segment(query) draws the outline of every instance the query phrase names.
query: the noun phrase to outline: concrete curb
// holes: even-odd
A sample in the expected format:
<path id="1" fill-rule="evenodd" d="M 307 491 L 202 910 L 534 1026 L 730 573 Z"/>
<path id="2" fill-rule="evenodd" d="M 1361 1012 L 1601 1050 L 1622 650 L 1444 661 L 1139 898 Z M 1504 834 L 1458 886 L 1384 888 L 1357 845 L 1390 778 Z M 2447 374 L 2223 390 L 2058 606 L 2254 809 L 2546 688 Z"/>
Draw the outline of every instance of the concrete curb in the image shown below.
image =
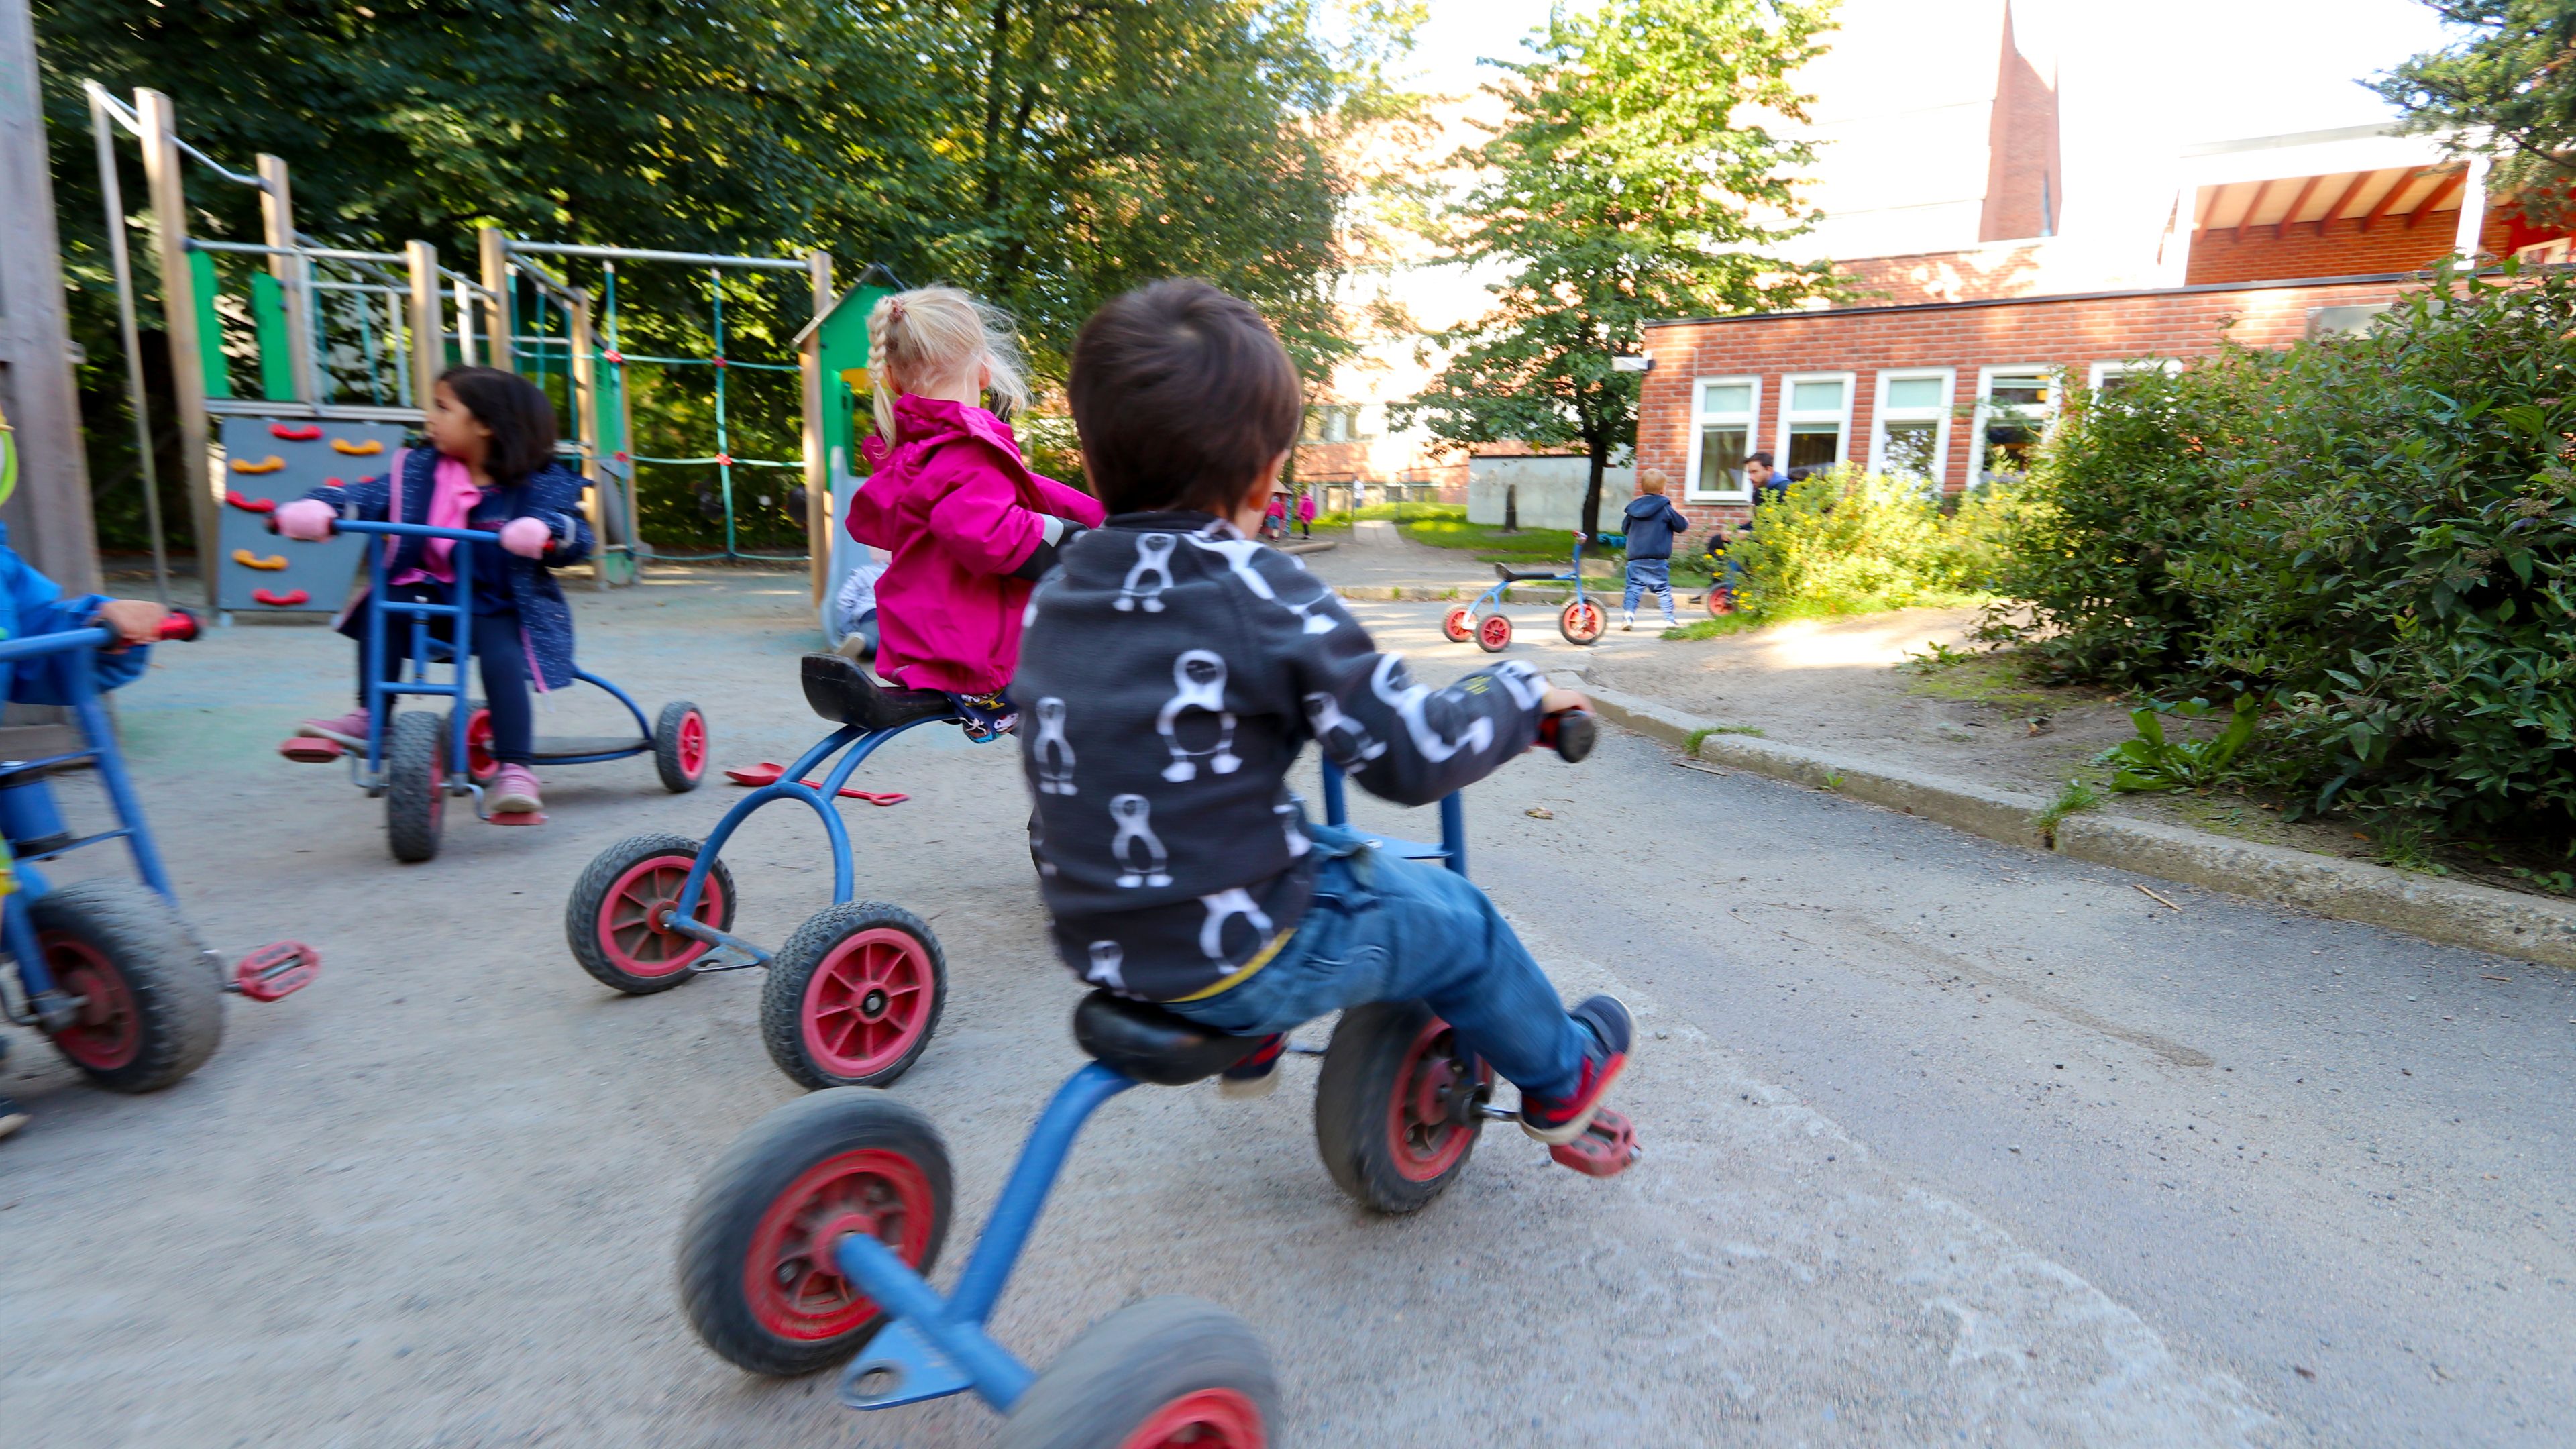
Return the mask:
<path id="1" fill-rule="evenodd" d="M 2472 883 L 2457 882 L 2164 824 L 2090 814 L 2071 815 L 2051 833 L 2039 830 L 2034 818 L 2049 803 L 2041 797 L 1949 778 L 1911 773 L 1861 758 L 1742 735 L 1714 734 L 1701 737 L 1695 755 L 1704 760 L 1853 797 L 2004 842 L 2413 934 L 2421 938 L 2576 969 L 2576 907 Z M 1717 724 L 1648 699 L 1570 679 L 1563 683 L 1585 689 L 1603 718 L 1687 751 L 1692 734 Z"/>

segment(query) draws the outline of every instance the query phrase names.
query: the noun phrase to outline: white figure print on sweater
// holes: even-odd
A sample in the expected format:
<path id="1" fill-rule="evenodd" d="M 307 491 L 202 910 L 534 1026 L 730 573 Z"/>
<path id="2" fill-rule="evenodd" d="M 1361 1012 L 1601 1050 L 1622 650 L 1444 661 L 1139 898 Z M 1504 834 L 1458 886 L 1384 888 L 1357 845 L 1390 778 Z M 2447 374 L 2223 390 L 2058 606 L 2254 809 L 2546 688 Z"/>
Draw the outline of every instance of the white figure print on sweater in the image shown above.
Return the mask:
<path id="1" fill-rule="evenodd" d="M 1303 703 L 1314 734 L 1337 759 L 1356 764 L 1373 761 L 1384 755 L 1388 747 L 1385 742 L 1376 740 L 1364 725 L 1345 714 L 1334 696 L 1323 691 L 1303 695 Z"/>
<path id="2" fill-rule="evenodd" d="M 1105 987 L 1114 992 L 1124 993 L 1123 969 L 1123 949 L 1116 941 L 1100 940 L 1089 943 L 1088 953 L 1090 965 L 1085 978 L 1092 984 Z"/>
<path id="3" fill-rule="evenodd" d="M 1272 923 L 1245 888 L 1237 887 L 1199 898 L 1208 915 L 1201 928 L 1200 946 L 1207 959 L 1221 962 L 1227 959 L 1223 945 L 1224 927 L 1237 917 L 1246 920 L 1255 931 L 1257 940 L 1266 941 L 1272 933 Z"/>
<path id="4" fill-rule="evenodd" d="M 1172 759 L 1162 773 L 1164 780 L 1177 783 L 1197 778 L 1199 757 L 1207 756 L 1209 769 L 1216 775 L 1228 775 L 1240 768 L 1242 761 L 1232 750 L 1237 717 L 1225 708 L 1224 694 L 1227 670 L 1223 657 L 1212 651 L 1192 648 L 1175 657 L 1173 672 L 1176 693 L 1160 707 L 1156 726 Z M 1194 710 L 1215 717 L 1218 733 L 1213 747 L 1203 750 L 1190 748 L 1181 741 L 1178 728 L 1184 715 Z"/>
<path id="5" fill-rule="evenodd" d="M 1449 760 L 1462 750 L 1481 751 L 1491 746 L 1493 736 L 1492 720 L 1479 715 L 1455 742 L 1444 737 L 1428 723 L 1423 707 L 1432 692 L 1412 680 L 1401 656 L 1389 654 L 1381 656 L 1372 674 L 1371 687 L 1378 698 L 1396 711 L 1420 754 L 1430 763 L 1438 764 Z"/>
<path id="6" fill-rule="evenodd" d="M 1038 775 L 1037 790 L 1042 794 L 1071 796 L 1078 793 L 1074 779 L 1075 756 L 1065 732 L 1066 706 L 1063 699 L 1049 696 L 1038 699 L 1032 712 L 1037 730 L 1029 750 Z"/>
<path id="7" fill-rule="evenodd" d="M 1260 571 L 1256 559 L 1265 552 L 1272 552 L 1267 545 L 1256 540 L 1226 539 L 1193 534 L 1189 540 L 1194 547 L 1220 555 L 1236 578 L 1256 597 L 1278 605 L 1301 618 L 1304 633 L 1311 634 L 1330 633 L 1339 623 L 1334 617 L 1315 611 L 1328 592 L 1317 582 L 1318 594 L 1306 604 L 1292 603 L 1280 595 Z M 1291 557 L 1291 566 L 1303 570 Z"/>
<path id="8" fill-rule="evenodd" d="M 1546 681 L 1533 666 L 1525 661 L 1513 660 L 1498 664 L 1492 672 L 1524 709 L 1536 709 L 1549 689 Z"/>
<path id="9" fill-rule="evenodd" d="M 1283 802 L 1273 806 L 1273 811 L 1281 823 L 1289 855 L 1292 860 L 1308 854 L 1311 844 L 1302 826 L 1302 812 L 1296 803 Z"/>
<path id="10" fill-rule="evenodd" d="M 1045 852 L 1045 842 L 1042 823 L 1038 814 L 1033 811 L 1030 819 L 1029 836 L 1032 856 L 1037 869 L 1042 877 L 1053 878 L 1058 875 L 1058 869 Z"/>
<path id="11" fill-rule="evenodd" d="M 1111 857 L 1122 869 L 1115 882 L 1122 888 L 1165 887 L 1173 882 L 1167 871 L 1168 856 L 1164 846 L 1150 826 L 1151 805 L 1143 796 L 1131 793 L 1114 796 L 1107 805 L 1116 829 L 1110 848 Z"/>
<path id="12" fill-rule="evenodd" d="M 1132 612 L 1140 606 L 1146 613 L 1161 613 L 1165 606 L 1160 595 L 1172 586 L 1170 559 L 1177 542 L 1176 535 L 1148 531 L 1138 536 L 1136 561 L 1126 575 L 1113 606 L 1118 612 Z M 1144 582 L 1150 577 L 1152 581 L 1150 588 Z"/>

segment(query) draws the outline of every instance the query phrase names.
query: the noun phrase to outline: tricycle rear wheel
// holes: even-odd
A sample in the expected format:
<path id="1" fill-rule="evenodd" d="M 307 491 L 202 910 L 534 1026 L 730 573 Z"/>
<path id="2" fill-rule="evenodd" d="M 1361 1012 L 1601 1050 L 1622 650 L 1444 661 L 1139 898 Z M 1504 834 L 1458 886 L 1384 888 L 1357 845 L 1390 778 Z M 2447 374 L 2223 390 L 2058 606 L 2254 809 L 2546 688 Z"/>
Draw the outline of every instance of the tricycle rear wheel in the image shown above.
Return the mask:
<path id="1" fill-rule="evenodd" d="M 395 715 L 386 736 L 386 819 L 390 851 L 399 862 L 418 863 L 434 859 L 439 849 L 444 803 L 445 720 L 430 711 L 406 711 Z"/>
<path id="2" fill-rule="evenodd" d="M 584 970 L 603 984 L 630 996 L 666 991 L 690 979 L 696 961 L 712 949 L 708 944 L 658 923 L 662 910 L 672 910 L 702 847 L 699 841 L 659 832 L 630 836 L 611 845 L 586 866 L 567 902 L 565 925 L 568 944 Z M 721 931 L 731 930 L 736 906 L 734 882 L 721 857 L 711 868 L 692 919 Z"/>
<path id="3" fill-rule="evenodd" d="M 846 1231 L 868 1232 L 926 1278 L 945 1238 L 953 1197 L 952 1171 L 940 1135 L 921 1112 L 883 1093 L 849 1088 L 799 1099 L 769 1113 L 733 1143 L 702 1180 L 682 1229 L 677 1275 L 685 1312 L 701 1340 L 727 1361 L 755 1374 L 799 1375 L 846 1360 L 883 1328 L 889 1317 L 842 1276 L 832 1247 Z"/>
<path id="4" fill-rule="evenodd" d="M 1487 615 L 1476 627 L 1475 639 L 1480 649 L 1488 653 L 1500 652 L 1508 648 L 1512 637 L 1512 625 L 1507 617 L 1499 614 Z"/>
<path id="5" fill-rule="evenodd" d="M 911 912 L 885 902 L 853 901 L 825 908 L 797 929 L 770 965 L 762 996 L 762 1035 L 774 1063 L 791 1079 L 811 1089 L 889 1085 L 903 1075 L 926 1048 L 944 1005 L 946 979 L 943 953 L 931 928 Z"/>
<path id="6" fill-rule="evenodd" d="M 662 708 L 653 735 L 655 763 L 660 782 L 673 794 L 694 791 L 703 780 L 709 757 L 707 724 L 702 711 L 691 701 L 671 701 Z"/>
<path id="7" fill-rule="evenodd" d="M 49 1034 L 56 1048 L 97 1086 L 123 1093 L 143 1093 L 166 1087 L 188 1076 L 216 1050 L 222 1034 L 221 982 L 208 968 L 186 924 L 162 896 L 146 887 L 123 882 L 89 881 L 61 886 L 30 902 L 30 913 L 46 963 L 59 991 L 85 999 L 70 1025 Z"/>
<path id="8" fill-rule="evenodd" d="M 1319 1152 L 1336 1183 L 1359 1203 L 1381 1213 L 1404 1214 L 1421 1209 L 1442 1193 L 1464 1169 L 1484 1120 L 1477 1108 L 1492 1094 L 1492 1070 L 1460 1045 L 1452 1028 L 1421 1002 L 1379 1002 L 1344 1011 L 1328 1045 L 1318 1082 L 1314 1116 Z"/>
<path id="9" fill-rule="evenodd" d="M 1442 629 L 1445 637 L 1454 643 L 1466 643 L 1473 635 L 1473 615 L 1469 605 L 1456 605 L 1446 611 L 1443 618 Z"/>
<path id="10" fill-rule="evenodd" d="M 1199 1300 L 1173 1295 L 1143 1300 L 1108 1315 L 1082 1335 L 1039 1376 L 1014 1408 L 998 1440 L 1001 1449 L 1265 1449 L 1278 1440 L 1279 1388 L 1265 1348 L 1247 1324 L 1229 1312 Z"/>

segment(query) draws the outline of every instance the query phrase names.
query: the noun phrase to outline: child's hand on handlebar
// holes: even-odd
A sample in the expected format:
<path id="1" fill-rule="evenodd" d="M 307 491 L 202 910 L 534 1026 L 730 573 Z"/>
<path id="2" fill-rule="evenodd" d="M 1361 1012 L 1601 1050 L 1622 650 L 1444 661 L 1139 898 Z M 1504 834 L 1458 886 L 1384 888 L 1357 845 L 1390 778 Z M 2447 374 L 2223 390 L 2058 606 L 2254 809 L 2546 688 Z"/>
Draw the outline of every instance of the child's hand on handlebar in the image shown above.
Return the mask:
<path id="1" fill-rule="evenodd" d="M 169 615 L 169 610 L 160 604 L 141 600 L 111 599 L 99 606 L 92 621 L 118 635 L 117 648 L 149 644 L 157 640 L 162 623 Z"/>
<path id="2" fill-rule="evenodd" d="M 510 520 L 499 529 L 500 546 L 506 551 L 518 556 L 533 559 L 540 558 L 552 542 L 552 531 L 536 517 L 522 516 Z"/>
<path id="3" fill-rule="evenodd" d="M 1565 688 L 1551 688 L 1543 696 L 1539 706 L 1543 715 L 1552 715 L 1575 709 L 1589 709 L 1590 700 L 1579 691 Z"/>
<path id="4" fill-rule="evenodd" d="M 289 538 L 304 541 L 319 541 L 331 535 L 337 516 L 329 504 L 313 499 L 302 499 L 279 506 L 271 515 L 276 531 Z"/>

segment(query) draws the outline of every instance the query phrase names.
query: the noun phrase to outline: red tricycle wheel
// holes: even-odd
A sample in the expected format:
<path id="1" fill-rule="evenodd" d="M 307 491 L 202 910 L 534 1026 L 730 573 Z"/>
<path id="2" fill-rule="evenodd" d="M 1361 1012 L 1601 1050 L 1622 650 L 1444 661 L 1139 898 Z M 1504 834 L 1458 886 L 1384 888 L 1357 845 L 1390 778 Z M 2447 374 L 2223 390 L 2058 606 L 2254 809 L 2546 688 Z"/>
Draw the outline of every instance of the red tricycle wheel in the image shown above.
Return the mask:
<path id="1" fill-rule="evenodd" d="M 1722 584 L 1712 584 L 1705 596 L 1705 608 L 1711 617 L 1721 617 L 1734 613 L 1736 606 L 1732 590 L 1729 586 Z"/>
<path id="2" fill-rule="evenodd" d="M 692 702 L 679 700 L 666 703 L 657 719 L 652 736 L 657 774 L 665 788 L 674 793 L 685 793 L 696 788 L 705 776 L 709 760 L 708 728 L 704 713 Z"/>
<path id="3" fill-rule="evenodd" d="M 1121 1449 L 1264 1449 L 1268 1442 L 1260 1412 L 1248 1396 L 1232 1388 L 1209 1388 L 1190 1393 L 1163 1405 L 1121 1445 Z"/>
<path id="4" fill-rule="evenodd" d="M 469 717 L 466 729 L 466 756 L 469 778 L 477 785 L 488 784 L 498 774 L 499 762 L 492 752 L 494 734 L 489 709 L 477 708 Z"/>
<path id="5" fill-rule="evenodd" d="M 74 1022 L 51 1036 L 56 1046 L 75 1065 L 91 1071 L 114 1071 L 132 1062 L 141 1041 L 140 1022 L 130 990 L 114 963 L 93 944 L 65 932 L 49 931 L 39 935 L 47 966 L 61 992 L 84 999 Z"/>
<path id="6" fill-rule="evenodd" d="M 756 1322 L 765 1331 L 789 1340 L 812 1341 L 837 1337 L 877 1316 L 876 1306 L 843 1277 L 830 1249 L 842 1231 L 869 1231 L 908 1264 L 921 1264 L 929 1246 L 934 1218 L 931 1186 L 921 1166 L 909 1158 L 881 1148 L 847 1151 L 812 1166 L 773 1201 L 759 1221 L 743 1269 L 746 1298 Z"/>
<path id="7" fill-rule="evenodd" d="M 929 926 L 910 913 L 886 903 L 861 901 L 832 906 L 808 920 L 788 941 L 771 964 L 762 1002 L 763 1035 L 774 1061 L 787 1076 L 811 1088 L 887 1085 L 902 1075 L 926 1046 L 944 1003 L 945 964 Z"/>
<path id="8" fill-rule="evenodd" d="M 1481 1108 L 1491 1091 L 1491 1068 L 1462 1052 L 1454 1030 L 1421 1002 L 1377 1002 L 1345 1011 L 1336 1026 L 1320 1070 L 1314 1107 L 1318 1152 L 1335 1181 L 1355 1200 L 1379 1213 L 1398 1214 L 1418 1211 L 1439 1196 L 1463 1171 L 1485 1120 Z"/>
<path id="9" fill-rule="evenodd" d="M 1512 634 L 1512 627 L 1509 619 L 1501 614 L 1487 615 L 1478 625 L 1475 637 L 1480 648 L 1487 652 L 1500 652 L 1510 645 Z"/>
<path id="10" fill-rule="evenodd" d="M 1571 600 L 1560 612 L 1560 632 L 1567 641 L 1579 645 L 1588 645 L 1599 639 L 1606 630 L 1606 616 L 1599 606 L 1588 599 Z"/>
<path id="11" fill-rule="evenodd" d="M 669 989 L 687 979 L 711 945 L 666 925 L 701 848 L 699 841 L 653 832 L 618 841 L 593 859 L 573 888 L 566 911 L 566 941 L 584 969 L 598 981 L 626 994 L 641 995 Z M 719 857 L 707 875 L 693 920 L 721 931 L 730 929 L 736 904 L 729 869 Z"/>
<path id="12" fill-rule="evenodd" d="M 1456 1121 L 1452 1104 L 1460 1091 L 1471 1092 L 1492 1074 L 1481 1061 L 1475 1062 L 1476 1078 L 1471 1081 L 1457 1070 L 1455 1033 L 1446 1022 L 1435 1017 L 1424 1025 L 1399 1064 L 1396 1091 L 1389 1096 L 1387 1125 L 1390 1165 L 1409 1182 L 1433 1182 L 1457 1164 L 1474 1144 L 1475 1130 Z"/>
<path id="13" fill-rule="evenodd" d="M 1472 614 L 1468 605 L 1457 605 L 1448 610 L 1444 616 L 1442 626 L 1444 636 L 1454 643 L 1466 643 L 1473 635 Z"/>

